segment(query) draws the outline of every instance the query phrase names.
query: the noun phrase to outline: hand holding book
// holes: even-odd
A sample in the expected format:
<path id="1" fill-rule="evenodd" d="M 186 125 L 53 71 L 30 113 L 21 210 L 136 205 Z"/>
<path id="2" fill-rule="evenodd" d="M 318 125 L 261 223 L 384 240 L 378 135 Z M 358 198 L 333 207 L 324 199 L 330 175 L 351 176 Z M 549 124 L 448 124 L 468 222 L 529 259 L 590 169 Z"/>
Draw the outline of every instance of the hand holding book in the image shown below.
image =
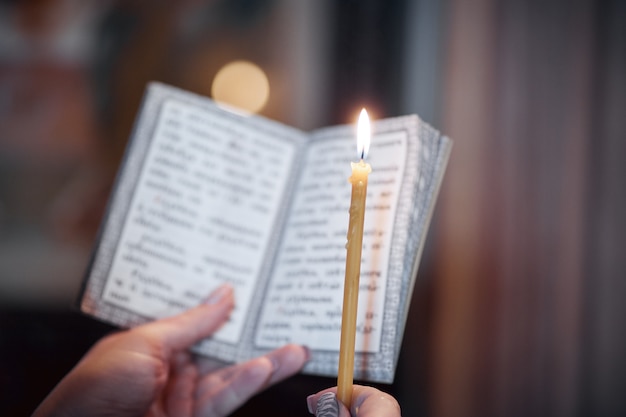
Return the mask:
<path id="1" fill-rule="evenodd" d="M 117 416 L 121 417 L 153 414 L 177 416 L 225 416 L 237 409 L 252 396 L 300 371 L 308 357 L 307 349 L 296 345 L 288 345 L 243 363 L 217 368 L 206 358 L 190 356 L 189 347 L 200 338 L 209 336 L 226 321 L 234 302 L 232 288 L 227 285 L 219 286 L 201 305 L 173 317 L 154 321 L 128 330 L 112 334 L 100 340 L 60 382 L 36 409 L 33 416 L 42 417 L 62 415 Z M 350 412 L 338 403 L 331 388 L 309 396 L 307 402 L 311 413 L 320 416 L 337 416 L 372 417 L 382 415 L 400 417 L 400 410 L 394 398 L 373 388 L 357 386 L 355 390 L 355 403 Z M 280 412 L 280 402 L 275 405 L 275 411 Z"/>

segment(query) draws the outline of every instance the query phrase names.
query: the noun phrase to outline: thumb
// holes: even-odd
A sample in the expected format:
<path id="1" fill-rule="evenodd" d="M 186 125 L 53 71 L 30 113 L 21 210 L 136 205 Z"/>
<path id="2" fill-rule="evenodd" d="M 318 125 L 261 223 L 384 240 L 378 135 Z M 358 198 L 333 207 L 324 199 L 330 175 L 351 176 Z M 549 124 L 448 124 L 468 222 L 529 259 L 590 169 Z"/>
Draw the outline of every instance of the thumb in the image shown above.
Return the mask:
<path id="1" fill-rule="evenodd" d="M 229 285 L 224 284 L 214 290 L 203 304 L 178 315 L 156 321 L 137 327 L 135 330 L 148 335 L 148 337 L 157 339 L 166 351 L 182 350 L 187 348 L 212 334 L 226 322 L 234 305 L 233 288 Z"/>

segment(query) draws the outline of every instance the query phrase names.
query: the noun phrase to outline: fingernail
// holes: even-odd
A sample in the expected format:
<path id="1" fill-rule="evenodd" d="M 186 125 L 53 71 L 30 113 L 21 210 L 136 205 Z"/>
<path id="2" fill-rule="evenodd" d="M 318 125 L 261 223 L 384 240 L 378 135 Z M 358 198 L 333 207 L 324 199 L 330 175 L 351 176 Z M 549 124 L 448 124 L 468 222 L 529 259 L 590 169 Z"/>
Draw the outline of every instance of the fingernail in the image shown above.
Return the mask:
<path id="1" fill-rule="evenodd" d="M 305 352 L 305 362 L 308 362 L 311 358 L 311 352 L 310 348 L 306 346 L 302 346 Z"/>
<path id="2" fill-rule="evenodd" d="M 275 358 L 271 355 L 267 355 L 269 356 L 266 356 L 269 360 L 272 366 L 272 368 L 271 375 L 273 376 L 277 372 L 280 367 L 280 362 Z"/>
<path id="3" fill-rule="evenodd" d="M 315 417 L 339 417 L 339 406 L 334 392 L 328 392 L 320 396 L 316 404 L 316 408 Z M 312 395 L 307 398 L 307 403 L 309 412 L 313 415 L 313 409 L 312 405 L 313 395 Z"/>
<path id="4" fill-rule="evenodd" d="M 315 395 L 309 395 L 307 398 L 307 406 L 309 413 L 313 414 L 313 402 Z"/>
<path id="5" fill-rule="evenodd" d="M 206 299 L 205 304 L 210 305 L 217 304 L 229 295 L 233 291 L 231 286 L 227 284 L 222 284 L 210 294 L 208 298 Z"/>

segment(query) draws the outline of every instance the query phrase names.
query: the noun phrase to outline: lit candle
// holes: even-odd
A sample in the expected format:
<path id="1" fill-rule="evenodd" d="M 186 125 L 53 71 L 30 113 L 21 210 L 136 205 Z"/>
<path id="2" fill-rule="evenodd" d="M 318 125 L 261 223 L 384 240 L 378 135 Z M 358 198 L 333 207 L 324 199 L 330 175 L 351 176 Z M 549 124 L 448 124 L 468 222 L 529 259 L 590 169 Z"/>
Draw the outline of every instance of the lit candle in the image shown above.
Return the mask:
<path id="1" fill-rule="evenodd" d="M 349 180 L 352 185 L 352 192 L 350 210 L 350 216 L 346 247 L 347 251 L 344 290 L 338 376 L 338 383 L 337 398 L 350 409 L 352 397 L 357 310 L 362 246 L 363 232 L 368 176 L 372 169 L 364 160 L 368 152 L 370 140 L 370 127 L 369 120 L 366 110 L 362 109 L 358 122 L 357 133 L 357 150 L 360 161 L 357 163 L 351 162 L 352 174 Z"/>

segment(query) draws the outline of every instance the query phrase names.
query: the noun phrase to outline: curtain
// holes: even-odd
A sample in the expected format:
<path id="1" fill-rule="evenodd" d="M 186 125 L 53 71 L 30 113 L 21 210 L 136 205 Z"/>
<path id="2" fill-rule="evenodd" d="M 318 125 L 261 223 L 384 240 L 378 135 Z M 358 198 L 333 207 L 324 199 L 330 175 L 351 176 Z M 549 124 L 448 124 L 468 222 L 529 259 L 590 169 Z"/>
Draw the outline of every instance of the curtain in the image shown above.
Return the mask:
<path id="1" fill-rule="evenodd" d="M 626 266 L 625 262 L 626 164 L 626 88 L 626 6 L 620 1 L 540 1 L 450 0 L 446 3 L 440 114 L 442 130 L 456 141 L 439 200 L 435 237 L 431 330 L 429 334 L 429 414 L 435 416 L 518 416 L 626 415 L 626 400 L 622 394 L 626 385 Z"/>

